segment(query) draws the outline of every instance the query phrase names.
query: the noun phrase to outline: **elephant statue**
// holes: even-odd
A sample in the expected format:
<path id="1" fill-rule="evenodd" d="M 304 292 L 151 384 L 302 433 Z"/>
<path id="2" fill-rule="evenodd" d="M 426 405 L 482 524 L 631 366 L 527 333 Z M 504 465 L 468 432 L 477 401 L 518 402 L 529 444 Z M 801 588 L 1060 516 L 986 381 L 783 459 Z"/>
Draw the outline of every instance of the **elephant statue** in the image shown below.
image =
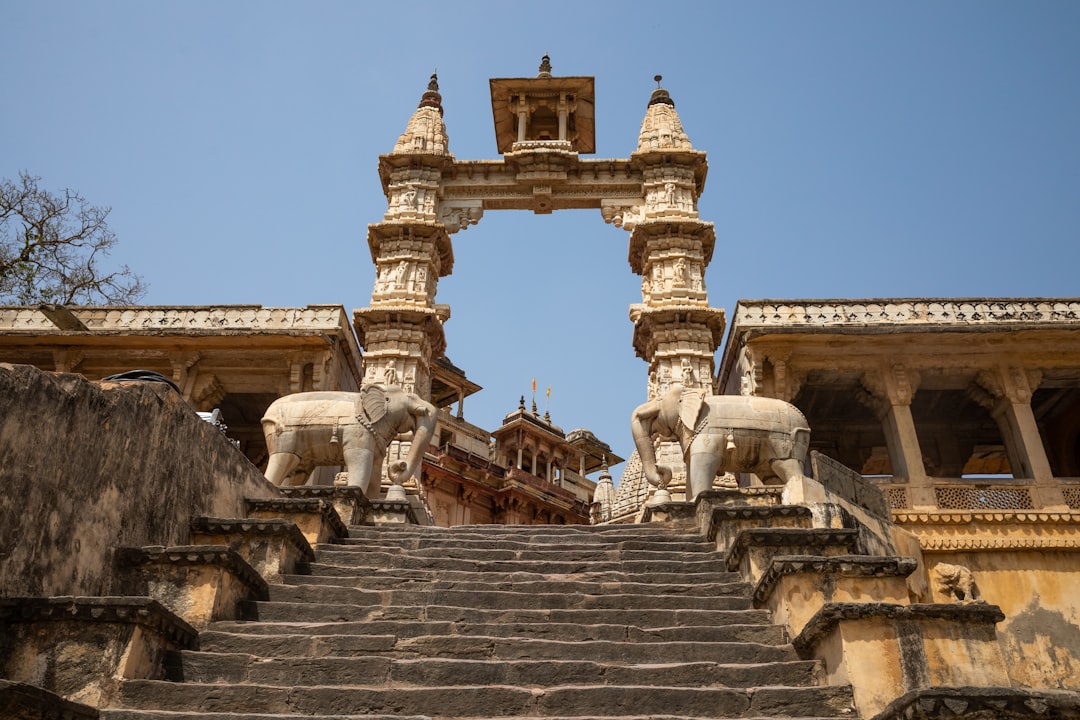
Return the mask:
<path id="1" fill-rule="evenodd" d="M 435 407 L 415 394 L 405 392 L 400 386 L 363 385 L 358 392 L 332 391 L 295 393 L 279 398 L 269 406 L 261 421 L 269 455 L 266 477 L 273 484 L 280 485 L 296 472 L 310 473 L 317 466 L 344 465 L 348 473 L 348 485 L 360 487 L 369 498 L 377 498 L 381 485 L 381 471 L 387 447 L 400 434 L 413 432 L 412 444 L 406 459 L 390 468 L 391 480 L 396 484 L 402 484 L 415 474 L 435 429 L 437 412 Z"/>
<path id="2" fill-rule="evenodd" d="M 678 440 L 687 468 L 687 501 L 710 489 L 717 472 L 749 472 L 757 474 L 763 482 L 786 481 L 803 475 L 803 464 L 809 448 L 809 429 L 806 419 L 797 407 L 777 399 L 750 396 L 708 395 L 701 389 L 686 389 L 677 384 L 660 396 L 640 406 L 632 413 L 631 428 L 646 479 L 653 485 L 664 488 L 671 479 L 671 468 L 656 465 L 653 437 Z"/>

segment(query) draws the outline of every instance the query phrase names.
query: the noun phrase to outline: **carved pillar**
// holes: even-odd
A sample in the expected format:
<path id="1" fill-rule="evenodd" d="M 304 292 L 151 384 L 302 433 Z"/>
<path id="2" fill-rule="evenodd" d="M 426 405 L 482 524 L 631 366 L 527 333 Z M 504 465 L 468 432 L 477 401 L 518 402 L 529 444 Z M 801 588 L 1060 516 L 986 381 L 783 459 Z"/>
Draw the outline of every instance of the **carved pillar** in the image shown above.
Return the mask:
<path id="1" fill-rule="evenodd" d="M 1034 391 L 1041 381 L 1041 373 L 1016 366 L 1002 367 L 980 372 L 976 379 L 977 387 L 969 394 L 978 402 L 987 408 L 999 426 L 1014 478 L 1028 478 L 1034 480 L 1033 499 L 1036 507 L 1051 509 L 1067 509 L 1059 481 L 1054 477 L 1030 402 Z"/>
<path id="2" fill-rule="evenodd" d="M 912 507 L 936 507 L 936 499 L 930 479 L 926 474 L 919 442 L 910 406 L 920 377 L 901 363 L 866 372 L 863 377 L 863 385 L 870 395 L 859 398 L 876 412 L 882 424 L 888 449 L 893 475 L 905 478 L 908 485 L 909 497 Z"/>

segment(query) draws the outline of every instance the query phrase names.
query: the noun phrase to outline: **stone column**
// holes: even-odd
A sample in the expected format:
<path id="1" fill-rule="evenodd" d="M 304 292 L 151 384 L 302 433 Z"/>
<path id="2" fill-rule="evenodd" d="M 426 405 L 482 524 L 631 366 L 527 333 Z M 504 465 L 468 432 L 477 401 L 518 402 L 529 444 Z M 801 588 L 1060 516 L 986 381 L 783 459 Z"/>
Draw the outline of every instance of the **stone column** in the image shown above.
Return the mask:
<path id="1" fill-rule="evenodd" d="M 1053 474 L 1030 402 L 1034 391 L 1041 381 L 1041 373 L 1018 367 L 1001 367 L 981 372 L 970 395 L 988 410 L 999 426 L 1014 478 L 1027 478 L 1033 480 L 1032 498 L 1036 508 L 1063 510 L 1068 509 L 1060 483 Z"/>
<path id="2" fill-rule="evenodd" d="M 926 474 L 916 429 L 910 407 L 919 379 L 919 375 L 899 363 L 866 372 L 863 377 L 863 386 L 870 394 L 859 398 L 876 412 L 882 424 L 888 448 L 893 475 L 905 478 L 908 486 L 909 502 L 912 508 L 935 508 L 937 503 L 930 478 Z"/>

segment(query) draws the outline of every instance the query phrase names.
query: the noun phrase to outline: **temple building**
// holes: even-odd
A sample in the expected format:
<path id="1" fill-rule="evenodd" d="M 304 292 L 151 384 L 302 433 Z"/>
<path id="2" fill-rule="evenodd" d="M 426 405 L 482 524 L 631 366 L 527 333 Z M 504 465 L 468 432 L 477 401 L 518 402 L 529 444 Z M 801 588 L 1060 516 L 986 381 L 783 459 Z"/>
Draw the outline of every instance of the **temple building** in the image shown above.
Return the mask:
<path id="1" fill-rule="evenodd" d="M 143 501 L 144 477 L 92 472 L 93 497 L 68 503 L 26 468 L 5 468 L 38 506 L 5 518 L 31 550 L 0 549 L 0 576 L 19 596 L 0 620 L 22 628 L 64 619 L 36 596 L 93 596 L 92 603 L 64 611 L 91 626 L 124 583 L 111 564 L 114 536 L 136 546 L 116 555 L 137 566 L 143 588 L 159 588 L 150 569 L 182 578 L 159 596 L 166 605 L 211 564 L 232 596 L 197 615 L 190 602 L 158 624 L 169 632 L 138 673 L 61 696 L 98 706 L 168 708 L 191 701 L 191 712 L 234 712 L 227 677 L 244 677 L 252 717 L 330 714 L 471 717 L 858 717 L 882 720 L 1080 717 L 1080 298 L 741 299 L 731 313 L 709 305 L 705 279 L 718 239 L 697 211 L 708 168 L 705 153 L 692 145 L 660 76 L 647 102 L 635 148 L 628 158 L 595 160 L 595 78 L 554 76 L 546 55 L 535 77 L 491 79 L 491 103 L 499 160 L 459 160 L 451 153 L 436 75 L 378 170 L 388 207 L 366 233 L 376 277 L 368 305 L 348 312 L 343 306 L 0 307 L 0 382 L 29 388 L 73 416 L 87 409 L 63 394 L 143 412 L 142 402 L 95 381 L 138 368 L 162 375 L 181 395 L 165 419 L 195 443 L 208 431 L 187 412 L 219 410 L 236 447 L 215 448 L 184 466 L 165 447 L 169 502 Z M 497 210 L 552 211 L 589 208 L 626 233 L 629 266 L 641 279 L 641 301 L 629 306 L 628 346 L 643 362 L 633 427 L 635 447 L 616 486 L 608 468 L 625 461 L 583 426 L 567 431 L 523 396 L 494 429 L 468 422 L 465 399 L 483 389 L 448 359 L 447 305 L 436 302 L 438 281 L 454 271 L 453 237 Z M 292 487 L 267 483 L 262 415 L 277 398 L 306 391 L 381 391 L 397 387 L 438 419 L 404 499 L 363 495 L 339 466 L 318 467 Z M 383 686 L 357 688 L 345 669 L 338 700 L 318 677 L 291 684 L 299 656 L 325 658 L 336 641 L 383 622 L 369 654 L 387 653 Z M 200 685 L 163 661 L 189 635 L 225 621 L 214 643 L 262 621 L 240 650 L 205 659 L 187 639 L 192 670 L 212 677 Z M 20 629 L 18 656 L 6 672 L 46 683 L 63 663 L 36 631 Z M 387 436 L 382 493 L 391 491 L 390 470 L 426 434 Z M 0 445 L 12 457 L 42 457 L 41 449 L 9 423 Z M 288 643 L 261 642 L 291 621 L 303 653 L 266 660 Z M 467 672 L 422 665 L 455 652 L 472 664 Z M 85 446 L 107 431 L 88 422 L 71 435 Z M 65 562 L 37 562 L 33 553 L 52 542 Z M 267 560 L 269 537 L 296 546 Z M 53 438 L 41 466 L 62 466 Z M 510 667 L 529 679 L 504 688 Z M 467 685 L 466 701 L 442 686 Z M 215 548 L 200 556 L 188 536 Z M 49 535 L 65 518 L 76 530 Z"/>

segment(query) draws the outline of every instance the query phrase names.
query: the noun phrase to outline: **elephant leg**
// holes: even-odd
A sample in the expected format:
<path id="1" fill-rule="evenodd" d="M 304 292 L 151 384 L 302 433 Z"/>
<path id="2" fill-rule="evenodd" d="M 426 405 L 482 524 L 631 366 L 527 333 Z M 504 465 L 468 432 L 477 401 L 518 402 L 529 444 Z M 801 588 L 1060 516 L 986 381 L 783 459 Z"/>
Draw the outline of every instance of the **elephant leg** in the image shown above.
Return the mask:
<path id="1" fill-rule="evenodd" d="M 372 458 L 370 466 L 370 481 L 365 493 L 367 498 L 373 500 L 381 498 L 382 492 L 381 488 L 382 484 L 382 472 L 385 456 L 385 451 L 375 450 L 372 453 Z"/>
<path id="2" fill-rule="evenodd" d="M 714 480 L 721 461 L 720 456 L 712 450 L 691 454 L 689 466 L 687 470 L 688 475 L 686 495 L 687 501 L 692 501 L 701 493 L 712 489 Z"/>
<path id="3" fill-rule="evenodd" d="M 281 486 L 283 482 L 289 475 L 300 463 L 300 457 L 292 453 L 284 452 L 275 452 L 270 455 L 266 471 L 265 476 L 271 483 L 277 486 Z"/>
<path id="4" fill-rule="evenodd" d="M 803 477 L 803 471 L 802 464 L 798 459 L 792 458 L 785 458 L 771 460 L 771 467 L 773 471 L 783 484 L 787 484 L 791 479 Z"/>
<path id="5" fill-rule="evenodd" d="M 370 496 L 369 487 L 373 471 L 374 452 L 367 448 L 346 448 L 343 452 L 343 457 L 349 477 L 348 486 L 360 487 L 365 494 Z"/>

